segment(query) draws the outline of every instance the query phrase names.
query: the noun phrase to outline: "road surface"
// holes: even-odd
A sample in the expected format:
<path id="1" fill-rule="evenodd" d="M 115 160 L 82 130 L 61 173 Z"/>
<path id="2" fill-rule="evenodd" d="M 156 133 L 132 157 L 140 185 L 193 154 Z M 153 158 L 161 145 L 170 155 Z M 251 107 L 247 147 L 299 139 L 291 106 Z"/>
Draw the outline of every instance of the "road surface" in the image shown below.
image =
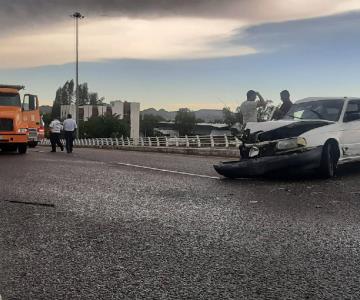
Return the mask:
<path id="1" fill-rule="evenodd" d="M 49 153 L 49 148 L 40 147 L 23 156 L 12 154 L 0 154 L 0 293 L 2 300 L 15 299 L 348 299 L 360 299 L 359 275 L 360 271 L 360 164 L 343 168 L 335 179 L 324 180 L 311 176 L 238 180 L 220 180 L 211 165 L 221 158 L 88 149 L 75 149 L 75 154 Z"/>

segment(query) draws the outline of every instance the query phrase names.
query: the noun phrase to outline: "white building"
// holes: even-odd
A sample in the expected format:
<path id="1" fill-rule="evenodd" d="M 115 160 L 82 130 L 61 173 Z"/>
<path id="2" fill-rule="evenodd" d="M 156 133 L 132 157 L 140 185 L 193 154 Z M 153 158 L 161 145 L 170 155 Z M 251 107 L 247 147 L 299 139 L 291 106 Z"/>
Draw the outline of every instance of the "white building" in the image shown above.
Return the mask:
<path id="1" fill-rule="evenodd" d="M 130 105 L 130 137 L 135 139 L 138 140 L 140 135 L 140 103 L 131 102 Z"/>
<path id="2" fill-rule="evenodd" d="M 130 130 L 130 138 L 138 140 L 140 133 L 140 103 L 132 102 L 125 102 L 117 100 L 104 105 L 85 105 L 79 107 L 79 116 L 80 120 L 87 121 L 93 116 L 104 116 L 108 114 L 117 115 L 120 119 L 124 119 L 129 120 Z M 74 103 L 70 105 L 61 105 L 61 114 L 60 118 L 65 119 L 70 112 L 72 116 L 76 121 L 76 107 Z"/>

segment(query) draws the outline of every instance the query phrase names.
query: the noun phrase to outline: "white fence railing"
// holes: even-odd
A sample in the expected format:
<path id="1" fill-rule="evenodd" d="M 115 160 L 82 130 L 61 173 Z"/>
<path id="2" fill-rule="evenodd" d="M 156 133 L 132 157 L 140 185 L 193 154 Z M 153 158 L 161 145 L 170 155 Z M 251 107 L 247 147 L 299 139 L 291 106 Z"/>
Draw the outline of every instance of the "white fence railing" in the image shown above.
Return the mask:
<path id="1" fill-rule="evenodd" d="M 200 136 L 172 137 L 171 138 L 162 136 L 160 137 L 140 137 L 139 139 L 123 138 L 104 138 L 74 139 L 74 146 L 83 147 L 133 147 L 168 147 L 191 148 L 238 148 L 240 144 L 240 140 L 237 137 L 224 135 L 220 136 Z M 49 139 L 45 139 L 40 142 L 41 145 L 49 145 L 51 144 Z"/>

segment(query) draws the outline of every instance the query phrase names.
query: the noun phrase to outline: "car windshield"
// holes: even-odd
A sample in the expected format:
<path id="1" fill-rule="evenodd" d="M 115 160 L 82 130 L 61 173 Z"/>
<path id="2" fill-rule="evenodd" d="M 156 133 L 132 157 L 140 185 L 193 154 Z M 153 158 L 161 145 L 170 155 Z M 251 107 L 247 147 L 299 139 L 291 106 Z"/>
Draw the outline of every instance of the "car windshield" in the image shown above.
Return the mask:
<path id="1" fill-rule="evenodd" d="M 337 100 L 324 100 L 310 101 L 298 103 L 294 104 L 288 113 L 283 119 L 312 119 L 319 120 L 338 121 L 340 117 L 344 103 L 344 100 L 339 99 Z"/>
<path id="2" fill-rule="evenodd" d="M 19 94 L 9 93 L 0 93 L 0 106 L 8 106 L 21 107 L 21 102 Z"/>

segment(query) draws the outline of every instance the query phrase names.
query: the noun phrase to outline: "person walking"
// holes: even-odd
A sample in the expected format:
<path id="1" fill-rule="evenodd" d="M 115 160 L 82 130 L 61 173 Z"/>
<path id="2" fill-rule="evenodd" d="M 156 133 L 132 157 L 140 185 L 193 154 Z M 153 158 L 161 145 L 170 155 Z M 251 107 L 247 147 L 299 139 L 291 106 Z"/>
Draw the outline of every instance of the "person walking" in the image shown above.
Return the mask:
<path id="1" fill-rule="evenodd" d="M 276 110 L 273 116 L 274 121 L 275 120 L 278 120 L 283 118 L 287 115 L 291 108 L 293 104 L 290 99 L 290 94 L 288 90 L 283 90 L 280 94 L 280 99 L 281 97 L 282 104 L 279 109 Z"/>
<path id="2" fill-rule="evenodd" d="M 56 146 L 60 147 L 61 151 L 65 150 L 64 149 L 64 147 L 60 139 L 60 134 L 63 127 L 60 121 L 56 118 L 54 118 L 54 120 L 50 123 L 49 128 L 50 126 L 50 140 L 52 149 L 51 152 L 56 152 Z"/>
<path id="3" fill-rule="evenodd" d="M 241 104 L 240 108 L 241 120 L 241 124 L 245 125 L 246 123 L 251 122 L 257 122 L 257 108 L 260 107 L 266 107 L 266 103 L 265 101 L 259 92 L 256 92 L 252 90 L 251 90 L 247 92 L 247 100 Z M 259 100 L 257 102 L 256 99 L 258 96 Z"/>
<path id="4" fill-rule="evenodd" d="M 76 121 L 72 119 L 72 115 L 70 114 L 68 114 L 66 120 L 64 120 L 63 124 L 64 134 L 65 132 L 66 147 L 67 153 L 72 153 L 73 149 L 73 145 L 74 135 L 77 128 L 77 126 Z"/>

